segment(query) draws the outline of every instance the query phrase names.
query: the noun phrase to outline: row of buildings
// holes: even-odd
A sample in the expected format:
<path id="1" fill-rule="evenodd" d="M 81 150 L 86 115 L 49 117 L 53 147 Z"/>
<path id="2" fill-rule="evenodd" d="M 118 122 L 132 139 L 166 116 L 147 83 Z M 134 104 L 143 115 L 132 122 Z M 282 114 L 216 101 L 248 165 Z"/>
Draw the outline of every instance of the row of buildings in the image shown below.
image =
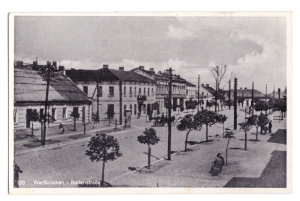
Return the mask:
<path id="1" fill-rule="evenodd" d="M 53 62 L 53 66 L 56 70 L 52 73 L 49 90 L 49 102 L 48 113 L 56 119 L 56 123 L 72 121 L 70 115 L 72 111 L 77 111 L 80 115 L 79 121 L 89 122 L 98 116 L 102 119 L 108 118 L 108 113 L 113 114 L 114 118 L 121 124 L 124 120 L 124 113 L 126 109 L 130 109 L 134 117 L 141 115 L 147 115 L 150 111 L 154 115 L 165 112 L 170 78 L 168 71 L 156 73 L 152 67 L 148 71 L 142 65 L 127 72 L 122 66 L 118 70 L 110 69 L 108 65 L 103 65 L 103 68 L 96 70 L 74 70 L 76 69 L 65 70 L 63 66 L 57 66 L 57 62 Z M 23 62 L 16 62 L 14 72 L 14 119 L 15 129 L 20 129 L 29 128 L 32 126 L 38 126 L 38 122 L 32 123 L 28 115 L 31 110 L 36 110 L 41 116 L 44 112 L 44 107 L 46 91 L 46 81 L 43 73 L 46 66 L 38 64 L 36 60 L 31 64 L 23 64 Z M 186 108 L 187 101 L 198 100 L 198 86 L 194 85 L 178 75 L 172 75 L 172 107 L 174 112 L 182 108 Z M 207 84 L 199 86 L 199 98 L 202 102 L 201 107 L 206 107 L 208 102 L 213 101 L 215 96 L 215 90 Z M 240 89 L 238 92 L 238 99 L 242 98 L 246 105 L 252 104 L 249 101 L 249 89 Z M 228 98 L 228 91 L 218 95 L 218 103 L 223 105 Z M 255 98 L 266 98 L 266 96 L 255 89 Z"/>

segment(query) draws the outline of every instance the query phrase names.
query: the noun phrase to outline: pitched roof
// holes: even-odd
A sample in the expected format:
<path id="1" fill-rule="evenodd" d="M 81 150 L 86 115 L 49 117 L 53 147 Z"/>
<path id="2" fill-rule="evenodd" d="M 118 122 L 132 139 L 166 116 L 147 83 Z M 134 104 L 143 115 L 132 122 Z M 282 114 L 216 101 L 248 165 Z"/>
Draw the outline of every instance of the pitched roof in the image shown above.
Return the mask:
<path id="1" fill-rule="evenodd" d="M 15 69 L 14 72 L 14 102 L 44 102 L 46 94 L 46 81 L 44 80 L 40 71 L 27 70 Z M 89 103 L 89 101 L 85 94 L 66 76 L 61 72 L 55 72 L 53 79 L 49 87 L 49 94 L 48 99 L 49 101 L 68 102 L 84 102 Z"/>
<path id="2" fill-rule="evenodd" d="M 202 85 L 201 86 L 202 88 L 208 91 L 211 95 L 215 96 L 215 91 L 217 91 L 213 88 L 208 86 Z M 217 97 L 219 99 L 223 99 L 224 97 L 222 93 L 218 92 Z"/>
<path id="3" fill-rule="evenodd" d="M 75 82 L 78 81 L 85 81 L 85 82 L 89 81 L 93 82 L 110 81 L 116 81 L 120 80 L 125 81 L 140 82 L 144 82 L 155 83 L 155 81 L 151 79 L 133 72 L 131 71 L 126 71 L 111 69 L 101 69 L 97 70 L 66 70 L 66 75 Z"/>
<path id="4" fill-rule="evenodd" d="M 124 81 L 142 82 L 155 83 L 155 81 L 149 78 L 133 72 L 131 71 L 124 71 L 112 69 L 109 69 L 111 72 L 121 80 Z"/>
<path id="5" fill-rule="evenodd" d="M 273 90 L 272 94 L 271 92 L 268 96 L 272 98 L 273 98 L 273 93 L 274 92 L 274 96 L 276 98 L 278 98 L 278 91 L 275 91 L 275 92 Z M 283 96 L 287 96 L 287 92 L 285 91 L 281 91 L 280 93 L 280 97 L 283 98 Z"/>

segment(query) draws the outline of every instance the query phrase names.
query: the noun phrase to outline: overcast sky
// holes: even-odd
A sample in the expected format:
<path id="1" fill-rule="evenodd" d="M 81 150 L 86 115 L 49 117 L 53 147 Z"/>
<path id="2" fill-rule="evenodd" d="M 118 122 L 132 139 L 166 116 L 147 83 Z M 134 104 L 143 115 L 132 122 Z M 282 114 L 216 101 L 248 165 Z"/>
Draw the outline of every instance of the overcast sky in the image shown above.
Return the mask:
<path id="1" fill-rule="evenodd" d="M 67 68 L 88 69 L 99 69 L 104 64 L 108 64 L 110 68 L 116 69 L 123 65 L 126 71 L 139 66 L 145 66 L 145 69 L 153 68 L 157 71 L 172 67 L 177 74 L 191 82 L 196 84 L 198 73 L 201 77 L 201 83 L 214 85 L 211 69 L 217 65 L 227 65 L 227 72 L 220 86 L 228 88 L 227 83 L 232 72 L 238 79 L 238 87 L 246 87 L 251 88 L 251 82 L 255 81 L 255 88 L 265 93 L 266 84 L 268 84 L 268 94 L 272 91 L 274 87 L 284 89 L 286 85 L 286 19 L 282 17 L 116 17 L 98 17 L 15 17 L 15 60 L 22 60 L 26 63 L 30 63 L 38 57 L 39 64 L 43 64 L 47 61 L 58 61 L 59 65 L 63 65 Z"/>

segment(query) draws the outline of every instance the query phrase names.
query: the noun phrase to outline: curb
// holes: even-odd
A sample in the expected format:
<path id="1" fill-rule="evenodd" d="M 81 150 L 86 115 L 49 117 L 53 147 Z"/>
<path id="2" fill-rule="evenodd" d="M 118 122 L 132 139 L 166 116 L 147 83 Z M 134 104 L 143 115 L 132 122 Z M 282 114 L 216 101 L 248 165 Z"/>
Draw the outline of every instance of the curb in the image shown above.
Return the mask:
<path id="1" fill-rule="evenodd" d="M 48 145 L 43 146 L 41 147 L 25 149 L 25 150 L 14 153 L 14 156 L 22 155 L 28 153 L 36 151 L 45 150 L 46 150 L 63 145 L 67 145 L 82 142 L 87 141 L 90 139 L 87 137 L 79 139 L 76 140 L 73 140 L 65 142 L 56 143 Z M 140 127 L 132 127 L 132 129 L 123 130 L 115 132 L 109 133 L 112 135 L 116 135 L 129 132 L 132 131 L 144 130 L 144 128 Z M 93 133 L 91 130 L 89 133 Z M 100 131 L 98 130 L 92 130 L 95 131 Z M 68 135 L 63 135 L 66 136 Z M 71 135 L 70 133 L 69 135 Z M 74 135 L 73 133 L 72 135 Z"/>

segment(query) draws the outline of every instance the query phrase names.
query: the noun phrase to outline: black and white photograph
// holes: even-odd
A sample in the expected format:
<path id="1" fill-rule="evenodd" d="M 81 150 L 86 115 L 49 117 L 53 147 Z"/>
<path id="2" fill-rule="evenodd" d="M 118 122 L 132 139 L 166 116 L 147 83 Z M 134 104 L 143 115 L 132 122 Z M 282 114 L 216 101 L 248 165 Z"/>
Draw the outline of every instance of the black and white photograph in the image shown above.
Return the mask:
<path id="1" fill-rule="evenodd" d="M 187 188 L 200 192 L 238 192 L 239 188 L 246 192 L 291 193 L 291 117 L 291 33 L 291 12 L 244 12 L 222 13 L 218 12 L 134 13 L 9 13 L 9 74 L 10 78 L 9 119 L 9 189 L 11 193 L 41 192 L 48 189 L 61 190 L 67 189 L 74 192 L 103 191 L 116 188 L 121 192 L 166 189 L 179 192 Z"/>

